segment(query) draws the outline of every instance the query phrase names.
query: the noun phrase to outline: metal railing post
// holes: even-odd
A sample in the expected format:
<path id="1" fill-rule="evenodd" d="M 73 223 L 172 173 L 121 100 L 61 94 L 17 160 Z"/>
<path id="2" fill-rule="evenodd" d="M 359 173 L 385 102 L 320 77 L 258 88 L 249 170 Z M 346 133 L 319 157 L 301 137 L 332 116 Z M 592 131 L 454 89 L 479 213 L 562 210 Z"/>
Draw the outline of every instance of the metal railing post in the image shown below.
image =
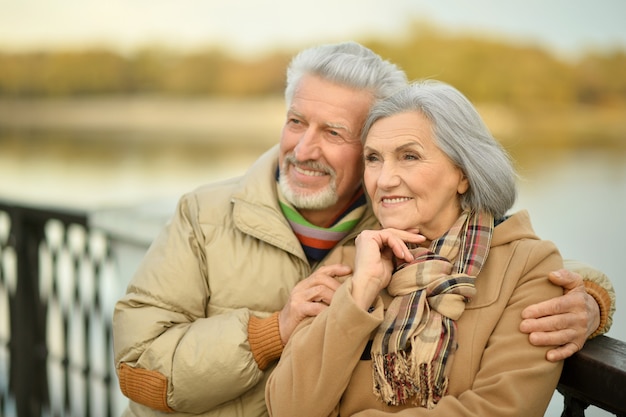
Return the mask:
<path id="1" fill-rule="evenodd" d="M 10 379 L 13 391 L 15 395 L 18 417 L 32 417 L 40 416 L 46 393 L 45 378 L 46 373 L 45 310 L 39 301 L 38 280 L 39 269 L 38 256 L 38 247 L 43 235 L 43 228 L 27 217 L 27 213 L 22 210 L 15 210 L 11 213 L 13 224 L 13 233 L 17 255 L 17 283 L 15 297 L 11 299 L 10 311 L 11 335 L 10 349 L 11 361 Z"/>

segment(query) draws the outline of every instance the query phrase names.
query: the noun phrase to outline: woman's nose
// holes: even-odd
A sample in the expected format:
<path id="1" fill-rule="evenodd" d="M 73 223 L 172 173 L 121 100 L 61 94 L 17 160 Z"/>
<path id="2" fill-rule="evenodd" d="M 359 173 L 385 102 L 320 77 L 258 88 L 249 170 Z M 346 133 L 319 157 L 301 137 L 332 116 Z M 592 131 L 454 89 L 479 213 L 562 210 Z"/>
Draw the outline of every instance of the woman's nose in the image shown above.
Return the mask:
<path id="1" fill-rule="evenodd" d="M 394 187 L 399 185 L 401 181 L 397 171 L 396 166 L 392 163 L 388 162 L 384 162 L 381 167 L 378 178 L 377 183 L 379 187 L 384 188 L 389 188 Z"/>

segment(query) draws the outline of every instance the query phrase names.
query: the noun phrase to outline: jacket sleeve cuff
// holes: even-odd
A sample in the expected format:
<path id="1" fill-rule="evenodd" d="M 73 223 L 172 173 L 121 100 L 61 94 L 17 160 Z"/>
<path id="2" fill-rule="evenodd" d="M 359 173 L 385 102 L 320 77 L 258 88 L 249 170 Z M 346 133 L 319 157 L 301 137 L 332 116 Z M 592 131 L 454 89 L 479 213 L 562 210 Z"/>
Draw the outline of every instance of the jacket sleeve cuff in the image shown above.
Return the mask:
<path id="1" fill-rule="evenodd" d="M 258 366 L 261 370 L 265 370 L 269 367 L 271 363 L 280 358 L 284 347 L 280 334 L 278 321 L 279 313 L 277 312 L 266 318 L 261 318 L 251 315 L 248 324 L 248 338 L 252 354 Z"/>
<path id="2" fill-rule="evenodd" d="M 169 413 L 175 411 L 169 407 L 167 403 L 167 396 L 168 382 L 166 377 L 157 371 L 152 371 L 140 368 L 132 367 L 123 362 L 118 369 L 119 385 L 123 394 L 131 400 L 158 411 Z"/>
<path id="3" fill-rule="evenodd" d="M 593 297 L 599 306 L 600 312 L 600 323 L 598 327 L 589 337 L 589 339 L 593 338 L 608 331 L 611 325 L 609 318 L 609 312 L 612 306 L 612 301 L 610 296 L 604 288 L 598 284 L 592 281 L 584 280 L 583 282 L 587 293 Z"/>

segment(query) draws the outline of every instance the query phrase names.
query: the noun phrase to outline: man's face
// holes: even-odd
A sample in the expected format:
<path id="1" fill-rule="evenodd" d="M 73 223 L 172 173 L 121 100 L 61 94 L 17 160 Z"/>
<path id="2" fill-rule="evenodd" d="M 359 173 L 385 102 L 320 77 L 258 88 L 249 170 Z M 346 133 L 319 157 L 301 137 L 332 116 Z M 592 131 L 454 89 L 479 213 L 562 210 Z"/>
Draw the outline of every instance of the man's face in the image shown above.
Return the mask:
<path id="1" fill-rule="evenodd" d="M 371 93 L 339 85 L 311 75 L 306 75 L 302 79 L 296 89 L 281 137 L 279 158 L 281 190 L 289 202 L 295 206 L 308 221 L 319 226 L 326 226 L 346 207 L 361 183 L 363 162 L 362 164 L 360 132 L 373 100 Z"/>

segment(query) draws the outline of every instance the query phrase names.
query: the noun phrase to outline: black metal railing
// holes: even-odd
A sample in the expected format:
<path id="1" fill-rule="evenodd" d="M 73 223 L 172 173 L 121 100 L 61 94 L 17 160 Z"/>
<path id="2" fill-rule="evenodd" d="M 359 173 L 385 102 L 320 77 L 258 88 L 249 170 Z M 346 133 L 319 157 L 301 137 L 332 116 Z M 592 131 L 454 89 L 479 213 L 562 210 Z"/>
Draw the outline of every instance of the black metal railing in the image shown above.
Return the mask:
<path id="1" fill-rule="evenodd" d="M 116 279 L 115 263 L 107 237 L 96 230 L 90 230 L 86 213 L 74 213 L 63 210 L 52 210 L 14 205 L 0 201 L 0 416 L 13 417 L 114 416 L 119 392 L 113 367 L 111 335 L 112 296 L 111 285 Z M 626 343 L 606 336 L 601 336 L 588 342 L 581 351 L 566 361 L 558 389 L 564 397 L 563 417 L 583 417 L 586 408 L 592 405 L 621 417 L 626 416 Z"/>
<path id="2" fill-rule="evenodd" d="M 619 417 L 626 417 L 626 343 L 606 336 L 599 336 L 587 342 L 581 351 L 566 360 L 557 390 L 564 396 L 564 409 L 562 417 L 584 417 L 584 411 L 591 405 L 602 409 L 614 414 Z"/>
<path id="3" fill-rule="evenodd" d="M 114 273 L 114 267 L 105 236 L 88 229 L 86 214 L 11 205 L 0 202 L 0 306 L 5 306 L 0 319 L 0 415 L 21 417 L 58 416 L 114 416 L 114 398 L 118 390 L 112 362 L 111 319 L 110 302 L 104 299 Z"/>

